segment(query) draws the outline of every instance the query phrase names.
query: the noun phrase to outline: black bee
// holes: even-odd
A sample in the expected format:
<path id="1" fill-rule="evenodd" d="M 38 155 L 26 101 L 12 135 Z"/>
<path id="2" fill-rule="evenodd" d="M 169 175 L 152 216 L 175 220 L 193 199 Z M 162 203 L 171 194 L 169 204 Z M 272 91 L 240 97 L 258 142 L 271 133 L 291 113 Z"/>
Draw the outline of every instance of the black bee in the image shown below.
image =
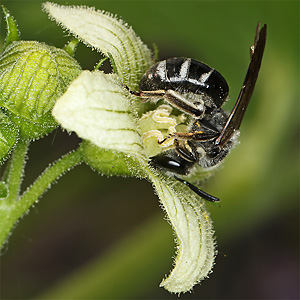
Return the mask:
<path id="1" fill-rule="evenodd" d="M 203 63 L 187 58 L 172 58 L 158 62 L 145 73 L 141 80 L 138 92 L 131 92 L 145 101 L 150 100 L 155 101 L 163 98 L 173 106 L 191 116 L 192 120 L 188 132 L 177 132 L 173 135 L 174 141 L 174 149 L 167 150 L 156 156 L 150 158 L 150 164 L 156 168 L 174 177 L 181 182 L 185 184 L 204 199 L 211 201 L 219 201 L 219 199 L 206 193 L 190 183 L 176 176 L 179 175 L 188 175 L 196 163 L 204 168 L 214 166 L 224 159 L 236 141 L 235 133 L 239 128 L 253 92 L 260 68 L 265 46 L 267 26 L 265 24 L 260 31 L 260 24 L 258 22 L 254 43 L 250 50 L 251 56 L 250 63 L 243 84 L 236 102 L 230 114 L 226 113 L 221 107 L 228 96 L 229 88 L 227 83 L 220 73 Z"/>

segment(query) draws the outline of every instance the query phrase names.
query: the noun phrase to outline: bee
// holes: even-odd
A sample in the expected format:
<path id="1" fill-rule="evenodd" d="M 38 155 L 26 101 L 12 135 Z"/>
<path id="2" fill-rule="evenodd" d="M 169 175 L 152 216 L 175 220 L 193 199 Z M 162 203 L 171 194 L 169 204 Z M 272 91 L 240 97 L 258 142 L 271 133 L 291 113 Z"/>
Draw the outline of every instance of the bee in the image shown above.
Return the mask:
<path id="1" fill-rule="evenodd" d="M 205 192 L 194 185 L 178 176 L 190 174 L 195 165 L 199 165 L 203 168 L 213 167 L 222 161 L 236 143 L 236 137 L 253 92 L 261 65 L 266 41 L 267 26 L 265 24 L 260 31 L 260 23 L 257 24 L 254 45 L 250 49 L 250 63 L 242 87 L 232 110 L 229 114 L 221 108 L 228 96 L 229 90 L 227 82 L 219 72 L 203 63 L 189 58 L 172 58 L 161 61 L 152 66 L 143 76 L 140 82 L 139 91 L 130 93 L 138 96 L 144 101 L 150 100 L 155 102 L 162 98 L 172 106 L 189 115 L 191 119 L 188 132 L 177 132 L 173 134 L 174 142 L 174 147 L 150 158 L 150 164 L 157 169 L 175 178 L 186 185 L 203 199 L 214 202 L 220 199 Z"/>

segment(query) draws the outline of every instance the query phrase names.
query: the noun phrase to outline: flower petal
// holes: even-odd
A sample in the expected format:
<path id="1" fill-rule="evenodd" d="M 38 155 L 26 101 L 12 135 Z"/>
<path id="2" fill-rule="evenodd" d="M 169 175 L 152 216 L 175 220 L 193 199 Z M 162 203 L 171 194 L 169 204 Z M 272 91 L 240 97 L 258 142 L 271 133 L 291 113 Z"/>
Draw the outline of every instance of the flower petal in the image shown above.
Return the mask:
<path id="1" fill-rule="evenodd" d="M 123 82 L 132 89 L 136 90 L 141 77 L 149 67 L 153 64 L 153 60 L 151 56 L 151 52 L 130 27 L 122 21 L 105 12 L 81 6 L 62 6 L 48 2 L 44 4 L 44 8 L 50 16 L 56 20 L 62 27 L 67 29 L 78 38 L 87 44 L 101 51 L 106 56 L 112 56 L 118 73 Z"/>
<path id="2" fill-rule="evenodd" d="M 171 292 L 177 293 L 186 292 L 192 289 L 194 285 L 198 283 L 210 273 L 213 266 L 216 252 L 215 248 L 214 233 L 211 221 L 203 202 L 192 192 L 184 186 L 170 179 L 160 178 L 154 175 L 149 174 L 152 181 L 169 220 L 176 234 L 178 246 L 177 256 L 175 260 L 175 265 L 169 276 L 161 282 L 161 286 Z"/>
<path id="3" fill-rule="evenodd" d="M 117 76 L 113 74 L 105 74 L 99 71 L 92 72 L 88 71 L 83 71 L 79 77 L 71 84 L 66 92 L 56 103 L 53 110 L 53 116 L 65 129 L 76 132 L 79 137 L 90 141 L 97 146 L 101 148 L 135 154 L 140 156 L 143 152 L 143 147 L 142 142 L 132 111 L 130 100 L 125 96 L 127 92 L 120 83 Z"/>

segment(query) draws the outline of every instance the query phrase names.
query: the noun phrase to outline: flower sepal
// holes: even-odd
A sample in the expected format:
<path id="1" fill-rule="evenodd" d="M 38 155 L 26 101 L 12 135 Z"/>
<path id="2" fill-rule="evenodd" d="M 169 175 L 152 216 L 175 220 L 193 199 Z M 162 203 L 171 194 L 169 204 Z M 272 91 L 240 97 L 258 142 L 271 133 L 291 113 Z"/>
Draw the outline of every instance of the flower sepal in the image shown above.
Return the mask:
<path id="1" fill-rule="evenodd" d="M 93 169 L 98 172 L 102 175 L 113 176 L 125 176 L 132 177 L 145 178 L 146 174 L 141 167 L 141 162 L 138 158 L 133 155 L 127 154 L 123 152 L 108 150 L 99 147 L 86 140 L 81 143 L 81 149 L 83 157 L 84 162 L 88 165 Z"/>

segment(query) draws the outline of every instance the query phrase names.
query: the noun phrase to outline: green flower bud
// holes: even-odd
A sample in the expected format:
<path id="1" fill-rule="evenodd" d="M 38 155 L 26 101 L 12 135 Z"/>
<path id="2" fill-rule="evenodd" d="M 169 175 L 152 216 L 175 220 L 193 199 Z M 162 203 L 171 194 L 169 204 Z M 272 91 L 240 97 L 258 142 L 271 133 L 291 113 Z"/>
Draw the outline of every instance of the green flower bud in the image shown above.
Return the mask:
<path id="1" fill-rule="evenodd" d="M 80 74 L 81 69 L 78 63 L 63 50 L 41 43 L 33 41 L 17 41 L 10 44 L 4 51 L 0 57 L 0 106 L 6 109 L 10 114 L 12 120 L 17 121 L 20 131 L 21 137 L 24 132 L 26 138 L 39 137 L 55 128 L 55 123 L 50 114 L 51 110 L 59 96 L 64 92 L 71 81 Z"/>
<path id="2" fill-rule="evenodd" d="M 12 149 L 15 144 L 17 140 L 18 135 L 18 131 L 10 119 L 1 111 L 0 112 L 0 163 L 5 159 Z"/>

